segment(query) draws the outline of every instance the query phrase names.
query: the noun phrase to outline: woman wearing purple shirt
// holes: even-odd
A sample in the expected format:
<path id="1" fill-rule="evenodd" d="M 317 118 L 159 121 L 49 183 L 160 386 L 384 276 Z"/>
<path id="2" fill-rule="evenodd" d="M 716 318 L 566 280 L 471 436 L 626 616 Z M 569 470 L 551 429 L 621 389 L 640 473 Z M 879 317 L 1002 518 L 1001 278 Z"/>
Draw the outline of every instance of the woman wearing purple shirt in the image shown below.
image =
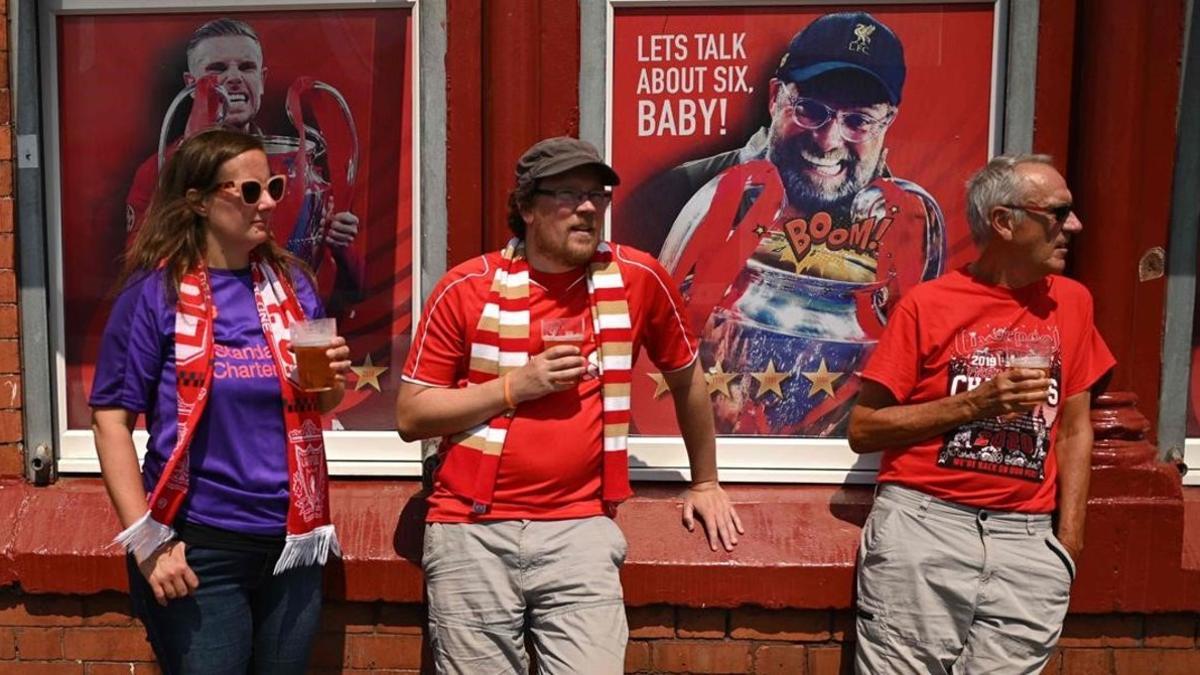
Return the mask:
<path id="1" fill-rule="evenodd" d="M 277 202 L 285 200 L 286 177 L 271 175 L 261 140 L 236 132 L 212 129 L 187 140 L 166 164 L 144 224 L 126 257 L 125 282 L 105 329 L 91 396 L 95 440 L 105 483 L 125 531 L 118 538 L 128 549 L 131 600 L 165 673 L 296 673 L 305 670 L 321 607 L 321 563 L 339 548 L 328 514 L 327 479 L 319 415 L 334 408 L 343 396 L 349 353 L 344 338 L 335 338 L 327 351 L 337 384 L 330 390 L 308 394 L 295 386 L 288 327 L 295 321 L 324 315 L 304 266 L 271 240 L 270 219 Z M 139 414 L 144 414 L 149 435 L 143 469 L 139 470 L 132 434 Z"/>

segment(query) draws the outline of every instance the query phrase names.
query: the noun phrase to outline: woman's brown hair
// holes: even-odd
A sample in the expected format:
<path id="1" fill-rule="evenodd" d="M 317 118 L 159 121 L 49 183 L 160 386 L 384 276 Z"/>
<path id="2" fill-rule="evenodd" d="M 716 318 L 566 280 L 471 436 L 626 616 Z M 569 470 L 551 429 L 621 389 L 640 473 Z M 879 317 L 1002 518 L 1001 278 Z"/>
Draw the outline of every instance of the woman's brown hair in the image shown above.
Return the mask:
<path id="1" fill-rule="evenodd" d="M 187 196 L 193 188 L 205 197 L 217 189 L 217 179 L 221 166 L 245 152 L 254 151 L 266 152 L 259 137 L 240 132 L 217 128 L 201 132 L 185 140 L 163 166 L 144 221 L 126 254 L 120 281 L 117 288 L 121 288 L 132 275 L 164 265 L 171 281 L 169 288 L 176 292 L 183 274 L 203 261 L 206 252 L 207 230 L 205 219 L 195 211 Z M 273 238 L 255 248 L 255 253 L 270 264 L 290 282 L 292 267 L 308 272 L 302 262 L 275 242 Z"/>

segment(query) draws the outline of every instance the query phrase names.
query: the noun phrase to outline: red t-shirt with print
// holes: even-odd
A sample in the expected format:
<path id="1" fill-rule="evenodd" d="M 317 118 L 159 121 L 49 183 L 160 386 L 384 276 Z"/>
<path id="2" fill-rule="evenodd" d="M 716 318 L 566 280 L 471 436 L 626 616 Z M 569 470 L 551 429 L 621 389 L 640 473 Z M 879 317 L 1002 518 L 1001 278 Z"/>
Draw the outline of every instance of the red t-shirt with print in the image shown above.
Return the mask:
<path id="1" fill-rule="evenodd" d="M 428 522 L 463 522 L 518 519 L 547 520 L 594 516 L 605 513 L 600 495 L 603 438 L 601 386 L 598 377 L 583 379 L 577 387 L 521 403 L 508 430 L 491 509 L 483 516 L 472 513 L 471 502 L 450 492 L 438 480 L 429 498 Z M 494 271 L 503 261 L 498 251 L 466 262 L 449 271 L 430 294 L 402 375 L 407 382 L 436 387 L 466 387 L 469 365 L 469 353 L 490 288 Z M 660 371 L 668 372 L 689 366 L 697 356 L 697 340 L 686 324 L 684 304 L 668 274 L 652 256 L 629 247 L 614 245 L 631 315 L 634 355 L 643 349 Z M 594 364 L 595 340 L 593 336 L 585 267 L 564 273 L 530 272 L 530 354 L 540 353 L 544 348 L 540 326 L 543 319 L 586 317 L 583 353 Z"/>
<path id="2" fill-rule="evenodd" d="M 1034 345 L 1049 347 L 1054 355 L 1051 368 L 1052 385 L 1048 401 L 1030 413 L 971 421 L 942 435 L 905 447 L 884 450 L 878 480 L 907 486 L 942 499 L 977 507 L 1031 513 L 1049 513 L 1056 508 L 1057 464 L 1054 446 L 1062 401 L 1087 390 L 1116 363 L 1094 325 L 1092 298 L 1084 285 L 1056 274 L 1017 290 L 980 283 L 963 268 L 916 287 L 900 301 L 889 318 L 888 325 L 862 376 L 886 387 L 900 404 L 919 404 L 970 390 L 1005 369 L 1006 354 L 1027 350 Z"/>

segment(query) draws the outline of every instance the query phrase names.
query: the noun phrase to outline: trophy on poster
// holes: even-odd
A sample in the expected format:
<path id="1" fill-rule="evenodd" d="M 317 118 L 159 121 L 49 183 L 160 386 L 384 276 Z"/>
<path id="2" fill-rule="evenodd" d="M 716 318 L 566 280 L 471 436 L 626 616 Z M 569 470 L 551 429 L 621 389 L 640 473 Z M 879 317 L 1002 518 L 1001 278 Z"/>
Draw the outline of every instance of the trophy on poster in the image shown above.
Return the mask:
<path id="1" fill-rule="evenodd" d="M 697 215 L 676 222 L 663 246 L 659 259 L 679 284 L 693 329 L 700 335 L 700 361 L 709 372 L 716 430 L 723 434 L 828 436 L 843 433 L 858 390 L 857 377 L 885 326 L 887 311 L 909 287 L 942 274 L 945 251 L 943 217 L 933 197 L 911 182 L 893 178 L 877 178 L 854 196 L 847 214 L 836 222 L 830 212 L 802 213 L 788 206 L 779 173 L 768 160 L 753 160 L 724 171 L 712 192 L 698 193 L 684 210 Z"/>
<path id="2" fill-rule="evenodd" d="M 359 144 L 356 127 L 347 102 L 336 88 L 309 77 L 299 77 L 288 88 L 285 105 L 288 118 L 297 136 L 261 135 L 271 172 L 288 175 L 288 190 L 276 208 L 272 224 L 276 239 L 317 272 L 324 256 L 327 216 L 337 208 L 344 210 L 352 203 L 359 161 Z M 186 87 L 176 95 L 167 110 L 161 126 L 157 159 L 161 169 L 169 150 L 169 139 L 176 113 L 189 97 L 193 101 L 183 138 L 223 123 L 229 95 L 212 74 Z M 304 117 L 306 108 L 310 114 L 309 120 Z"/>

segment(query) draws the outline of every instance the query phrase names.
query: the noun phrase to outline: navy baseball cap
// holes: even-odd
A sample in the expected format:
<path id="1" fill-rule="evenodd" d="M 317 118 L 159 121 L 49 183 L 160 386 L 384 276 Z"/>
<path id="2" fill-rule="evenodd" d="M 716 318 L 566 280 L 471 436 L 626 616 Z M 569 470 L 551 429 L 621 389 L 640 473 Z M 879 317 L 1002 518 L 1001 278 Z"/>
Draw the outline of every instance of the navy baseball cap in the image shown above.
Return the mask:
<path id="1" fill-rule="evenodd" d="M 842 69 L 857 70 L 871 76 L 881 84 L 893 106 L 900 102 L 906 71 L 902 43 L 891 30 L 868 13 L 862 12 L 831 13 L 822 16 L 794 36 L 776 72 L 776 78 L 791 82 L 802 82 L 831 71 Z"/>
<path id="2" fill-rule="evenodd" d="M 573 169 L 584 166 L 592 166 L 600 171 L 604 184 L 614 186 L 620 184 L 620 178 L 612 167 L 605 163 L 594 146 L 586 141 L 564 136 L 544 139 L 531 146 L 519 159 L 516 166 L 516 177 L 519 184 L 564 173 Z"/>

